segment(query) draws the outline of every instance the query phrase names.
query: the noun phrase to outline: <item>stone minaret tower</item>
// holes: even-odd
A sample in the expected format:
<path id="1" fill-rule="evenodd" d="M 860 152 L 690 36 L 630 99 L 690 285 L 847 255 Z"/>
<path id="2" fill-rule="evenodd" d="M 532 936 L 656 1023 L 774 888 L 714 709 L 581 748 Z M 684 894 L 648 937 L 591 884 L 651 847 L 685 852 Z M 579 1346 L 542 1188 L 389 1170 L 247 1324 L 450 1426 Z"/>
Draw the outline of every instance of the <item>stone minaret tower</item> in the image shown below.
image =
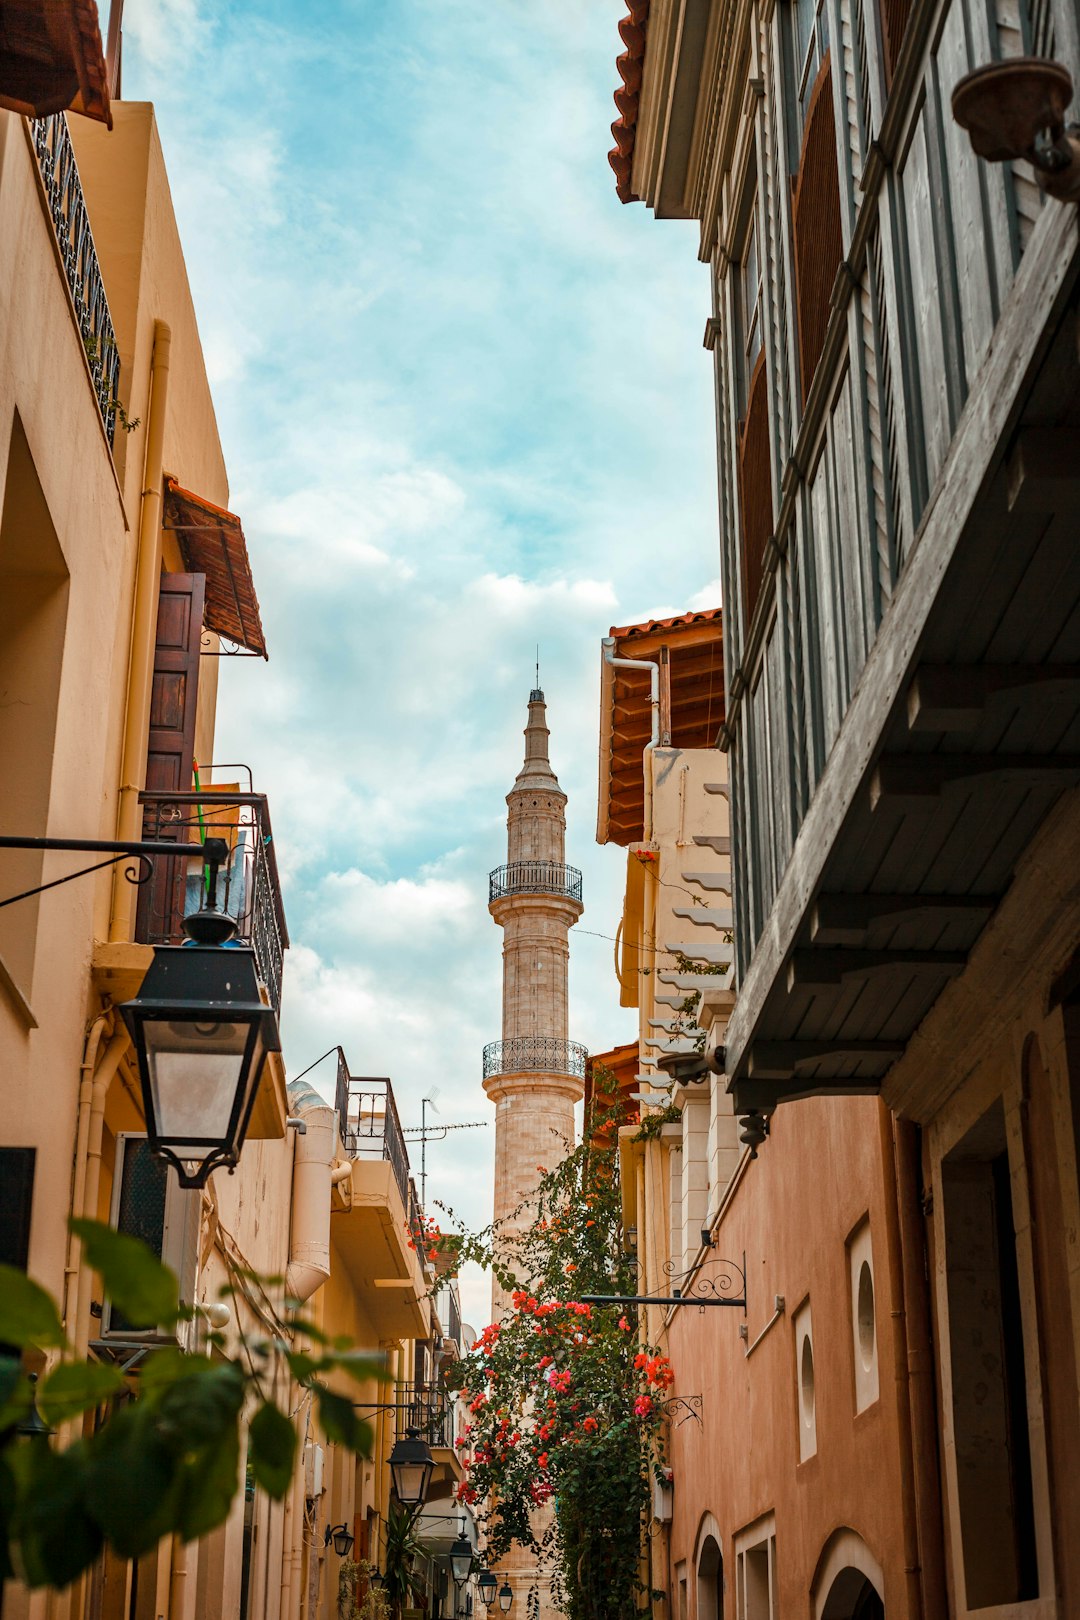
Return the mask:
<path id="1" fill-rule="evenodd" d="M 508 796 L 508 862 L 490 875 L 489 910 L 503 931 L 503 1036 L 484 1050 L 484 1089 L 496 1106 L 494 1216 L 505 1220 L 528 1199 L 538 1181 L 537 1166 L 555 1164 L 574 1137 L 574 1106 L 584 1092 L 585 1048 L 567 1040 L 568 932 L 582 912 L 581 873 L 565 864 L 565 796 L 549 762 L 545 694 L 536 688 L 530 694 L 524 763 Z M 493 1313 L 496 1317 L 503 1302 L 497 1287 L 493 1290 Z"/>

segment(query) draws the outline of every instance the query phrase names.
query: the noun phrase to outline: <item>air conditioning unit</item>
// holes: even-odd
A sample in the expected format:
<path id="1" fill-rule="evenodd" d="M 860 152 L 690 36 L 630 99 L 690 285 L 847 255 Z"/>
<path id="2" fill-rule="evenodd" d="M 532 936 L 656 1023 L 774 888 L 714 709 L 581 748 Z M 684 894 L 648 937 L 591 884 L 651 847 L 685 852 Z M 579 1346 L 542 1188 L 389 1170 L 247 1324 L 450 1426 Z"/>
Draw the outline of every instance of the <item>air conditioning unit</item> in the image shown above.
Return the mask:
<path id="1" fill-rule="evenodd" d="M 664 1470 L 664 1477 L 662 1481 L 653 1479 L 653 1519 L 659 1523 L 671 1523 L 673 1515 L 673 1471 L 669 1468 Z"/>
<path id="2" fill-rule="evenodd" d="M 117 1135 L 110 1223 L 116 1230 L 140 1239 L 178 1276 L 180 1302 L 191 1306 L 195 1299 L 201 1207 L 201 1190 L 181 1188 L 170 1167 L 151 1153 L 145 1133 L 122 1132 Z M 147 1329 L 132 1327 L 109 1298 L 104 1299 L 102 1315 L 102 1339 L 180 1344 L 183 1349 L 195 1348 L 196 1322 Z"/>

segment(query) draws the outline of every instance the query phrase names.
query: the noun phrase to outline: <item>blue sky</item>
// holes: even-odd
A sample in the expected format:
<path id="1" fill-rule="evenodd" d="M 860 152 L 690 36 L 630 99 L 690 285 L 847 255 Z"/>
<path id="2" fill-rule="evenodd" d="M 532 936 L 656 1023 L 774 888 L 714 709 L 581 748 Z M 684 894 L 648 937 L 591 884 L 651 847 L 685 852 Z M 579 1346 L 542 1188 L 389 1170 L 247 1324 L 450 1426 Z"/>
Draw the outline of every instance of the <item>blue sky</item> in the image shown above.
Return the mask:
<path id="1" fill-rule="evenodd" d="M 612 624 L 719 603 L 711 375 L 701 338 L 710 299 L 693 226 L 618 204 L 607 161 L 621 0 L 471 0 L 328 0 L 317 7 L 276 0 L 127 0 L 123 93 L 155 102 L 231 479 L 231 505 L 245 523 L 271 659 L 224 667 L 216 757 L 249 762 L 270 800 L 293 947 L 287 960 L 283 1034 L 291 1074 L 340 1041 L 355 1073 L 391 1075 L 406 1124 L 419 1123 L 420 1098 L 434 1085 L 444 1120 L 493 1118 L 480 1084 L 481 1046 L 500 1034 L 500 937 L 486 910 L 486 873 L 505 858 L 505 797 L 518 767 L 536 642 L 549 704 L 553 760 L 568 797 L 568 860 L 584 869 L 586 912 L 571 940 L 571 1035 L 596 1051 L 632 1036 L 635 1015 L 619 1008 L 610 937 L 620 914 L 623 853 L 595 846 L 600 639 Z M 494 1124 L 429 1149 L 429 1188 L 478 1226 L 489 1217 Z M 471 1278 L 465 1315 L 486 1321 L 485 1288 Z"/>

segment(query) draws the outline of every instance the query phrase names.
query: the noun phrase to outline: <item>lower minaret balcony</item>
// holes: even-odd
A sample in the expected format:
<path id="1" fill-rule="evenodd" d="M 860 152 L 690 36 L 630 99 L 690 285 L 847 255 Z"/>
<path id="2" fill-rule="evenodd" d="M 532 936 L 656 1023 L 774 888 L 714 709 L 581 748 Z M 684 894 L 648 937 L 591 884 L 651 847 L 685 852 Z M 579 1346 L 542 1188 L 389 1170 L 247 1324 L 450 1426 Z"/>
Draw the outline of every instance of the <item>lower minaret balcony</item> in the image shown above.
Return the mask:
<path id="1" fill-rule="evenodd" d="M 509 863 L 496 869 L 489 874 L 489 903 L 503 897 L 523 894 L 554 895 L 580 902 L 582 898 L 582 875 L 580 870 L 566 864 L 546 861 Z"/>
<path id="2" fill-rule="evenodd" d="M 551 1073 L 585 1079 L 588 1050 L 579 1043 L 545 1037 L 518 1037 L 489 1043 L 483 1050 L 483 1079 L 521 1073 Z"/>

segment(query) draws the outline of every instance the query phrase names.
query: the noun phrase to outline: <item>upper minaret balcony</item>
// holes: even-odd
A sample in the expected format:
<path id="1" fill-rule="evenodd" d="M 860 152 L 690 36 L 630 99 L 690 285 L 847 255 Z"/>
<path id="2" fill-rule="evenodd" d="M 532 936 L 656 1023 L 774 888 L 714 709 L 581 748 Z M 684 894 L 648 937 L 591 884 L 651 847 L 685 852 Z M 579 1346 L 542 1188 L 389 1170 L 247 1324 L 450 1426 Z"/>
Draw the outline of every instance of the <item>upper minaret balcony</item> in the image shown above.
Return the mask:
<path id="1" fill-rule="evenodd" d="M 508 896 L 533 894 L 537 895 L 565 897 L 578 902 L 582 900 L 582 875 L 580 870 L 566 864 L 552 861 L 517 861 L 497 868 L 489 874 L 489 903 Z"/>

